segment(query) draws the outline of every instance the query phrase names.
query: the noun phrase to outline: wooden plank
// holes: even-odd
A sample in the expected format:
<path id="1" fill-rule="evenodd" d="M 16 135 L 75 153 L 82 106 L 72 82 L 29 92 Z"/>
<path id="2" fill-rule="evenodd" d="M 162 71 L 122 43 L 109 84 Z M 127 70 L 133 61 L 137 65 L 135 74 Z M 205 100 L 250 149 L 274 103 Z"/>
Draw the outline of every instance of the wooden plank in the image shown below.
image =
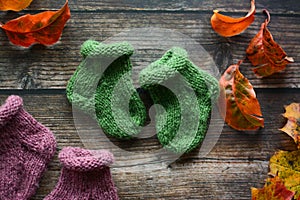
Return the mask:
<path id="1" fill-rule="evenodd" d="M 226 159 L 261 160 L 267 160 L 277 149 L 292 150 L 296 148 L 291 138 L 284 133 L 278 130 L 279 128 L 283 127 L 287 120 L 282 117 L 284 110 L 284 105 L 287 105 L 293 102 L 299 102 L 299 96 L 300 92 L 299 89 L 279 89 L 275 90 L 271 89 L 259 89 L 257 92 L 257 97 L 261 104 L 263 114 L 265 121 L 265 128 L 254 132 L 239 132 L 229 127 L 225 124 L 223 128 L 222 133 L 218 142 L 214 148 L 206 157 L 209 159 Z M 128 143 L 110 138 L 111 140 L 117 147 L 130 152 L 142 152 L 147 153 L 162 148 L 154 136 L 145 140 L 136 139 Z M 199 149 L 198 149 L 180 158 L 180 160 L 186 161 L 200 158 Z M 154 135 L 155 131 L 154 124 L 150 124 L 148 128 L 143 131 L 140 135 Z M 108 142 L 103 139 L 99 139 L 100 146 L 107 147 L 115 150 L 115 147 L 111 147 L 111 145 L 105 144 Z M 145 158 L 137 154 L 131 156 L 138 162 Z M 82 125 L 80 123 L 76 127 L 84 133 Z M 221 124 L 211 124 L 212 128 Z M 117 150 L 116 153 L 122 155 L 122 151 Z M 90 127 L 89 123 L 86 127 Z M 91 148 L 93 146 L 90 142 Z"/>
<path id="2" fill-rule="evenodd" d="M 186 11 L 205 11 L 203 12 L 211 11 L 217 9 L 221 11 L 234 12 L 240 12 L 241 16 L 247 12 L 248 12 L 250 5 L 250 0 L 241 0 L 237 1 L 229 0 L 224 0 L 220 1 L 216 0 L 207 1 L 201 0 L 175 0 L 171 1 L 163 0 L 146 0 L 142 1 L 138 0 L 104 0 L 100 1 L 84 0 L 74 0 L 69 2 L 71 10 L 74 11 L 88 10 L 89 11 L 115 11 L 119 10 L 132 11 L 179 11 L 179 12 Z M 261 0 L 256 2 L 257 11 L 259 12 L 263 9 L 267 9 L 271 11 L 271 13 L 282 14 L 299 14 L 300 12 L 299 3 L 292 0 L 282 1 L 278 0 L 274 0 L 271 2 L 267 0 Z M 59 0 L 54 2 L 46 2 L 34 1 L 29 8 L 31 10 L 37 10 L 58 9 L 64 4 L 65 0 Z"/>
<path id="3" fill-rule="evenodd" d="M 265 128 L 255 133 L 249 133 L 237 132 L 225 125 L 218 142 L 212 151 L 204 158 L 199 156 L 197 150 L 183 156 L 176 162 L 167 167 L 160 162 L 145 165 L 141 164 L 142 158 L 151 160 L 149 152 L 160 148 L 159 144 L 155 138 L 145 139 L 138 143 L 126 141 L 114 141 L 116 146 L 112 147 L 104 140 L 100 140 L 99 147 L 104 148 L 110 147 L 117 160 L 125 160 L 134 164 L 125 167 L 113 166 L 112 171 L 114 180 L 119 190 L 120 199 L 175 199 L 209 199 L 250 199 L 250 186 L 261 187 L 268 171 L 268 160 L 277 149 L 288 150 L 294 150 L 295 146 L 292 140 L 285 134 L 277 130 L 284 125 L 285 120 L 281 115 L 284 111 L 283 106 L 295 101 L 299 101 L 299 89 L 293 89 L 258 89 L 257 95 L 262 107 L 266 123 Z M 51 129 L 56 137 L 58 145 L 58 151 L 66 146 L 75 146 L 84 147 L 76 131 L 76 127 L 80 129 L 81 124 L 74 125 L 71 105 L 67 101 L 63 90 L 33 90 L 29 91 L 7 90 L 1 90 L 0 98 L 2 103 L 9 94 L 18 94 L 23 97 L 25 109 L 39 121 Z M 54 188 L 61 168 L 56 154 L 41 182 L 39 190 L 33 200 L 40 200 Z M 120 147 L 134 153 L 129 157 Z M 154 125 L 147 130 L 154 132 Z"/>
<path id="4" fill-rule="evenodd" d="M 178 199 L 182 200 L 191 199 L 197 200 L 202 199 L 216 199 L 231 200 L 235 199 L 244 200 L 250 199 L 250 187 L 262 187 L 263 181 L 267 176 L 267 163 L 259 161 L 252 162 L 226 161 L 214 161 L 202 161 L 180 164 L 172 168 L 162 168 L 158 165 L 149 165 L 146 167 L 133 167 L 119 170 L 115 169 L 111 169 L 112 173 L 112 177 L 118 190 L 119 199 L 126 200 L 146 199 L 153 200 L 167 200 Z M 38 192 L 31 200 L 42 200 L 54 187 L 59 177 L 59 173 L 52 164 L 45 174 L 44 178 L 41 182 Z"/>
<path id="5" fill-rule="evenodd" d="M 269 28 L 276 40 L 296 62 L 288 66 L 285 71 L 265 79 L 257 79 L 250 70 L 251 65 L 248 60 L 241 67 L 241 71 L 253 84 L 262 107 L 262 111 L 265 119 L 265 128 L 253 133 L 238 132 L 232 129 L 225 124 L 218 142 L 210 153 L 206 157 L 201 157 L 198 149 L 182 156 L 173 164 L 167 166 L 153 158 L 153 151 L 162 149 L 155 136 L 155 130 L 153 123 L 146 127 L 141 134 L 154 135 L 150 138 L 127 141 L 121 141 L 110 138 L 114 145 L 109 144 L 105 136 L 101 135 L 95 139 L 98 147 L 110 149 L 114 154 L 117 160 L 115 165 L 111 169 L 113 178 L 118 190 L 120 199 L 225 199 L 250 199 L 250 187 L 262 187 L 268 171 L 268 159 L 278 150 L 292 150 L 296 148 L 292 139 L 277 129 L 284 125 L 286 121 L 281 115 L 284 111 L 283 106 L 294 102 L 299 102 L 300 86 L 299 68 L 300 52 L 299 16 L 300 12 L 299 2 L 288 0 L 284 1 L 276 0 L 271 1 L 261 0 L 256 2 L 257 9 L 256 20 L 242 35 L 226 39 L 219 36 L 211 29 L 210 20 L 213 9 L 218 9 L 232 16 L 243 16 L 249 9 L 249 0 L 236 1 L 230 0 L 216 1 L 186 0 L 182 1 L 150 0 L 141 1 L 135 0 L 104 0 L 100 1 L 84 0 L 74 0 L 69 2 L 73 18 L 67 24 L 60 42 L 54 46 L 48 47 L 36 45 L 29 49 L 23 49 L 10 45 L 3 31 L 0 35 L 0 99 L 2 103 L 9 94 L 18 94 L 23 97 L 25 108 L 39 121 L 51 129 L 55 135 L 58 145 L 57 152 L 41 181 L 37 193 L 31 200 L 41 200 L 55 187 L 61 168 L 57 155 L 64 146 L 74 146 L 85 147 L 76 131 L 86 129 L 84 134 L 94 130 L 84 122 L 74 122 L 72 109 L 65 96 L 65 86 L 81 60 L 79 50 L 81 43 L 90 38 L 103 41 L 126 29 L 133 28 L 152 27 L 176 30 L 196 40 L 207 50 L 217 65 L 221 73 L 231 64 L 245 57 L 245 50 L 250 40 L 257 32 L 265 17 L 261 12 L 264 7 L 271 12 L 272 18 Z M 148 37 L 140 44 L 145 46 L 132 57 L 134 68 L 133 73 L 134 83 L 138 86 L 137 78 L 139 71 L 149 63 L 160 57 L 162 52 L 157 49 L 151 48 L 153 37 Z M 65 0 L 55 1 L 33 1 L 29 8 L 18 13 L 14 12 L 4 12 L 0 13 L 1 22 L 5 22 L 23 14 L 40 12 L 46 10 L 56 10 L 64 4 Z M 126 163 L 126 167 L 119 167 L 119 163 Z M 142 164 L 153 160 L 152 164 Z M 221 121 L 214 125 L 223 125 Z M 131 40 L 135 39 L 136 35 L 132 35 Z M 18 90 L 26 88 L 30 90 Z"/>
<path id="6" fill-rule="evenodd" d="M 100 41 L 105 40 L 127 29 L 137 28 L 152 27 L 171 29 L 179 32 L 194 39 L 206 49 L 215 61 L 222 74 L 229 64 L 235 63 L 240 59 L 245 58 L 245 51 L 251 39 L 257 32 L 265 17 L 261 16 L 242 35 L 226 39 L 219 36 L 212 30 L 209 20 L 210 18 L 210 13 L 167 13 L 145 12 L 112 12 L 74 12 L 72 18 L 67 25 L 60 42 L 53 46 L 47 47 L 36 45 L 28 49 L 21 49 L 10 44 L 5 36 L 4 32 L 0 32 L 0 42 L 1 46 L 0 53 L 0 89 L 5 89 L 26 88 L 30 89 L 43 88 L 65 88 L 68 80 L 71 76 L 81 60 L 79 53 L 80 45 L 86 40 L 91 38 Z M 240 69 L 256 88 L 299 88 L 300 86 L 299 67 L 300 53 L 300 23 L 293 23 L 299 20 L 297 16 L 289 15 L 291 16 L 273 16 L 269 28 L 277 42 L 285 49 L 289 56 L 294 57 L 295 63 L 289 65 L 285 71 L 265 79 L 260 79 L 256 78 L 250 69 L 251 65 L 248 61 Z M 138 72 L 149 63 L 159 58 L 162 55 L 148 49 L 133 58 L 135 81 L 137 81 Z M 15 15 L 15 13 L 9 13 L 7 14 L 1 13 L 0 18 L 6 21 L 10 19 L 10 15 Z M 141 45 L 151 44 L 151 38 L 145 38 Z M 134 35 L 127 40 L 134 40 Z"/>

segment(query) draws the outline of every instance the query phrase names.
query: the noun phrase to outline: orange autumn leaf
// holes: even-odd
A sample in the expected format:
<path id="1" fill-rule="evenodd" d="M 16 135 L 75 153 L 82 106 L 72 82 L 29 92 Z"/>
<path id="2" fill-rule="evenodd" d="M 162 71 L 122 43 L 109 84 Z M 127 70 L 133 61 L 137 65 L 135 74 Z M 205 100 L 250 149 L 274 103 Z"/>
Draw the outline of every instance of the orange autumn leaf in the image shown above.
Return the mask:
<path id="1" fill-rule="evenodd" d="M 255 188 L 251 188 L 251 190 L 252 200 L 292 200 L 294 196 L 295 192 L 293 192 L 287 189 L 284 184 L 282 180 L 277 176 L 276 177 L 267 179 L 267 180 L 263 188 L 259 189 Z"/>
<path id="2" fill-rule="evenodd" d="M 256 95 L 252 85 L 239 71 L 239 67 L 242 62 L 241 60 L 238 64 L 232 65 L 228 68 L 222 76 L 219 82 L 221 90 L 221 93 L 218 101 L 220 112 L 223 117 L 228 125 L 237 130 L 256 130 L 264 126 L 264 120 L 261 112 L 260 105 L 256 97 Z"/>
<path id="3" fill-rule="evenodd" d="M 249 25 L 254 21 L 255 7 L 255 0 L 251 0 L 251 6 L 250 10 L 246 16 L 244 17 L 239 18 L 235 18 L 227 16 L 221 14 L 220 15 L 218 10 L 214 10 L 213 12 L 214 12 L 213 16 L 211 18 L 211 24 L 213 29 L 220 35 L 225 37 L 229 37 L 237 35 L 246 30 Z"/>
<path id="4" fill-rule="evenodd" d="M 291 137 L 292 137 L 297 145 L 298 149 L 300 149 L 300 104 L 298 103 L 293 103 L 287 106 L 285 106 L 285 108 L 286 112 L 282 115 L 288 120 L 285 126 L 282 128 L 280 130 L 286 133 Z"/>
<path id="5" fill-rule="evenodd" d="M 270 16 L 267 10 L 263 11 L 267 13 L 268 17 L 265 21 L 261 26 L 260 30 L 257 34 L 251 41 L 246 51 L 248 58 L 255 67 L 253 70 L 255 74 L 259 77 L 264 77 L 269 76 L 277 72 L 284 70 L 287 64 L 294 62 L 293 58 L 287 56 L 283 49 L 275 42 L 272 35 L 267 27 L 270 21 Z"/>
<path id="6" fill-rule="evenodd" d="M 0 0 L 0 10 L 5 11 L 10 10 L 14 11 L 18 11 L 22 10 L 27 7 L 31 4 L 32 0 Z"/>
<path id="7" fill-rule="evenodd" d="M 9 39 L 13 44 L 22 46 L 27 47 L 31 46 L 33 44 L 37 43 L 45 45 L 52 45 L 58 41 L 62 33 L 63 28 L 70 17 L 70 10 L 68 6 L 68 0 L 61 9 L 57 11 L 47 11 L 34 15 L 26 15 L 10 21 L 0 27 L 6 32 Z"/>

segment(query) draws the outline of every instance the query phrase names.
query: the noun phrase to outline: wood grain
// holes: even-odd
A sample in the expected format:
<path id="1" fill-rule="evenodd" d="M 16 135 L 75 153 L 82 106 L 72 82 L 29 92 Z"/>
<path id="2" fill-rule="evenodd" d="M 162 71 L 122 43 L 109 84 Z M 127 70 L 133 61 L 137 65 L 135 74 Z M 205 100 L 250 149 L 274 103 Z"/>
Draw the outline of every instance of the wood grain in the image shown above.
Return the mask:
<path id="1" fill-rule="evenodd" d="M 264 89 L 258 89 L 257 94 L 261 103 L 266 123 L 265 128 L 255 133 L 236 132 L 225 124 L 218 142 L 214 148 L 205 158 L 198 155 L 199 149 L 182 156 L 174 163 L 167 167 L 160 162 L 144 165 L 141 159 L 151 159 L 151 154 L 145 153 L 161 147 L 154 137 L 140 141 L 119 141 L 115 141 L 115 146 L 110 149 L 115 155 L 117 160 L 129 160 L 138 163 L 132 166 L 122 167 L 116 166 L 112 167 L 112 173 L 121 199 L 171 199 L 175 197 L 179 199 L 200 199 L 204 198 L 221 199 L 250 199 L 250 186 L 261 187 L 266 176 L 268 168 L 268 160 L 277 149 L 290 150 L 296 149 L 291 138 L 277 129 L 284 125 L 285 120 L 281 115 L 284 111 L 283 105 L 297 100 L 299 96 L 299 91 L 295 89 L 268 90 Z M 71 105 L 67 101 L 63 90 L 36 90 L 33 92 L 19 91 L 10 91 L 0 95 L 2 103 L 9 93 L 19 94 L 24 100 L 25 109 L 39 121 L 51 129 L 55 135 L 58 145 L 57 153 L 65 146 L 84 146 L 79 137 L 76 130 L 82 124 L 74 124 Z M 54 187 L 57 181 L 61 167 L 56 154 L 41 182 L 39 190 L 33 200 L 38 200 L 47 195 Z M 112 147 L 104 141 L 99 143 L 99 148 Z M 131 156 L 125 158 L 124 149 L 135 153 Z M 278 99 L 277 96 L 284 96 L 284 99 Z M 149 130 L 155 131 L 153 125 Z"/>
<path id="2" fill-rule="evenodd" d="M 61 166 L 57 157 L 58 153 L 63 147 L 70 146 L 102 148 L 110 149 L 116 157 L 116 164 L 111 167 L 113 179 L 117 187 L 120 199 L 128 200 L 143 199 L 151 200 L 196 199 L 247 200 L 251 198 L 250 187 L 262 187 L 267 176 L 269 158 L 278 150 L 295 150 L 296 146 L 290 137 L 278 130 L 287 122 L 281 115 L 284 111 L 284 105 L 300 101 L 300 77 L 299 73 L 300 57 L 300 9 L 299 2 L 291 0 L 256 0 L 257 13 L 255 21 L 243 34 L 230 38 L 219 37 L 211 28 L 210 21 L 212 10 L 217 9 L 233 17 L 245 16 L 250 6 L 250 0 L 182 0 L 121 0 L 72 0 L 69 2 L 72 17 L 65 28 L 60 42 L 50 47 L 35 45 L 28 49 L 19 48 L 10 44 L 4 32 L 0 32 L 0 99 L 2 103 L 11 94 L 17 94 L 24 98 L 24 108 L 40 122 L 52 130 L 57 140 L 57 152 L 39 184 L 39 188 L 36 194 L 31 200 L 42 200 L 55 186 L 60 174 Z M 247 59 L 240 69 L 254 86 L 265 120 L 265 129 L 249 133 L 235 131 L 219 120 L 210 126 L 223 126 L 220 138 L 217 133 L 211 134 L 219 140 L 210 153 L 204 157 L 199 154 L 199 148 L 182 156 L 174 163 L 167 165 L 154 159 L 153 152 L 162 148 L 155 136 L 154 122 L 149 124 L 141 134 L 153 136 L 148 138 L 123 141 L 109 138 L 112 143 L 108 143 L 106 137 L 100 134 L 96 139 L 97 143 L 83 143 L 78 133 L 92 131 L 90 124 L 85 121 L 78 121 L 65 95 L 65 89 L 67 82 L 82 59 L 79 52 L 81 44 L 87 39 L 106 40 L 128 29 L 150 27 L 168 29 L 180 32 L 203 46 L 215 63 L 219 72 L 223 73 L 228 66 L 245 57 L 245 51 L 252 37 L 254 37 L 265 18 L 261 11 L 265 8 L 269 10 L 272 18 L 269 28 L 275 39 L 290 56 L 294 58 L 295 63 L 288 65 L 285 71 L 264 79 L 257 79 L 251 70 L 251 65 Z M 161 56 L 161 47 L 150 49 L 155 35 L 141 40 L 141 48 L 132 58 L 134 83 L 138 86 L 138 75 L 140 70 Z M 24 14 L 33 14 L 48 10 L 57 10 L 64 4 L 65 0 L 55 1 L 35 1 L 26 9 L 20 12 L 0 12 L 0 22 L 4 23 Z M 137 36 L 133 34 L 129 39 L 135 40 Z M 170 35 L 170 41 L 177 43 Z M 142 163 L 153 161 L 150 165 Z M 120 164 L 125 162 L 126 166 L 121 167 Z M 82 118 L 88 119 L 87 115 Z"/>
<path id="3" fill-rule="evenodd" d="M 50 47 L 45 47 L 36 45 L 29 49 L 21 49 L 10 44 L 3 32 L 0 35 L 0 41 L 1 45 L 0 54 L 0 82 L 6 83 L 0 85 L 0 89 L 27 88 L 27 89 L 44 88 L 65 88 L 67 82 L 82 59 L 79 53 L 80 46 L 86 39 L 95 39 L 99 41 L 105 40 L 127 29 L 150 27 L 169 29 L 179 32 L 193 39 L 204 47 L 215 62 L 221 74 L 229 65 L 235 63 L 239 60 L 245 58 L 245 51 L 250 41 L 259 29 L 260 23 L 264 20 L 263 16 L 259 17 L 242 35 L 226 39 L 219 36 L 212 30 L 209 22 L 210 14 L 202 13 L 165 13 L 131 12 L 116 12 L 112 11 L 107 13 L 95 12 L 74 12 L 71 19 L 68 24 L 59 43 Z M 300 23 L 291 24 L 290 22 L 296 22 L 300 19 L 296 16 L 273 16 L 269 28 L 275 39 L 286 51 L 289 56 L 294 57 L 295 63 L 288 65 L 286 70 L 269 78 L 261 79 L 256 78 L 251 69 L 251 65 L 248 60 L 241 68 L 242 72 L 251 82 L 255 88 L 300 88 L 300 77 L 299 73 L 294 73 L 299 69 L 300 53 Z M 138 73 L 143 67 L 159 58 L 162 54 L 155 54 L 151 51 L 142 51 L 133 60 L 135 80 L 137 80 Z M 152 38 L 145 38 L 141 42 L 140 46 L 147 46 Z M 130 41 L 135 39 L 135 34 L 126 38 Z M 276 28 L 282 24 L 290 24 L 284 28 Z M 10 19 L 6 14 L 3 18 Z M 124 39 L 120 37 L 120 42 Z"/>
<path id="4" fill-rule="evenodd" d="M 202 0 L 171 0 L 173 1 L 165 0 L 146 0 L 142 1 L 138 0 L 104 0 L 100 1 L 98 0 L 94 1 L 90 0 L 74 0 L 69 2 L 70 8 L 74 11 L 120 11 L 156 11 L 184 12 L 188 11 L 197 12 L 207 12 L 212 13 L 212 10 L 217 9 L 221 11 L 228 12 L 239 12 L 241 16 L 246 14 L 248 12 L 250 5 L 250 0 L 221 0 L 223 1 L 213 0 L 208 1 Z M 263 9 L 267 9 L 271 11 L 271 13 L 278 14 L 300 14 L 300 9 L 295 2 L 296 1 L 290 0 L 283 1 L 277 0 L 270 1 L 266 0 L 256 1 L 256 7 L 259 12 Z M 54 2 L 48 2 L 34 1 L 28 9 L 35 10 L 58 9 L 64 4 L 64 0 L 58 0 Z"/>

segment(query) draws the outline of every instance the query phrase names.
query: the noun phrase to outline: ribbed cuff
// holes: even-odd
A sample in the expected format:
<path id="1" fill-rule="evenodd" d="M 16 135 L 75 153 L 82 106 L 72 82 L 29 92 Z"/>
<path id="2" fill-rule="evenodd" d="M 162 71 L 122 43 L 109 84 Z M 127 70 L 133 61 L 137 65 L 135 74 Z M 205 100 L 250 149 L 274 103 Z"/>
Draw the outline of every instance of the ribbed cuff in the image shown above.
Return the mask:
<path id="1" fill-rule="evenodd" d="M 124 55 L 130 56 L 133 54 L 134 50 L 133 46 L 130 43 L 126 42 L 122 42 L 110 44 L 106 44 L 102 43 L 92 40 L 87 40 L 82 44 L 81 49 L 80 51 L 82 56 L 85 58 L 88 56 L 100 56 L 117 58 Z"/>
<path id="2" fill-rule="evenodd" d="M 66 169 L 83 172 L 90 171 L 97 169 L 101 169 L 108 166 L 114 162 L 114 158 L 112 154 L 108 151 L 104 150 L 88 150 L 76 147 L 66 147 L 61 150 L 61 151 L 59 155 L 59 158 L 62 164 Z"/>
<path id="3" fill-rule="evenodd" d="M 188 60 L 188 56 L 187 52 L 183 49 L 179 47 L 174 47 L 169 50 L 158 60 L 150 64 L 148 67 L 141 71 L 139 78 L 139 80 L 141 84 L 144 88 L 151 87 L 151 85 L 160 84 L 169 79 L 176 76 L 176 75 L 180 75 L 180 70 L 186 67 L 187 62 Z"/>
<path id="4" fill-rule="evenodd" d="M 20 110 L 23 106 L 23 102 L 22 98 L 18 96 L 12 95 L 7 98 L 5 102 L 0 108 L 0 126 L 5 126 Z"/>

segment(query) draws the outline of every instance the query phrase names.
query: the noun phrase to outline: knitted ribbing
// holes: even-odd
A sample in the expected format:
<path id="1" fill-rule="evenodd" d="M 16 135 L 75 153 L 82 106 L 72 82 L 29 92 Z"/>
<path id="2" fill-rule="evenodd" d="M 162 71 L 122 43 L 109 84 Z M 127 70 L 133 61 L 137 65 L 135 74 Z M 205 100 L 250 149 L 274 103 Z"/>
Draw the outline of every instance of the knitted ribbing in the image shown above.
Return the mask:
<path id="1" fill-rule="evenodd" d="M 165 53 L 161 59 L 152 63 L 146 68 L 141 71 L 139 79 L 142 86 L 145 90 L 148 90 L 154 102 L 156 110 L 156 126 L 158 139 L 164 147 L 176 153 L 181 153 L 188 152 L 197 147 L 203 140 L 207 131 L 212 105 L 216 100 L 219 94 L 219 90 L 218 81 L 211 75 L 207 72 L 202 70 L 191 62 L 188 58 L 187 52 L 183 48 L 174 47 Z M 180 102 L 177 95 L 184 97 L 188 96 L 191 91 L 195 93 L 198 109 L 192 109 L 193 104 L 192 99 L 188 99 L 184 102 Z M 187 118 L 184 130 L 179 133 L 179 128 L 183 117 Z M 189 116 L 199 116 L 199 122 L 198 127 L 193 126 L 192 124 L 196 119 Z M 168 84 L 175 88 L 180 94 L 174 94 L 167 86 Z M 182 79 L 188 83 L 188 87 L 177 82 Z M 180 106 L 190 109 L 182 111 Z M 193 136 L 191 140 L 191 132 L 196 132 Z M 162 106 L 157 106 L 158 103 Z"/>
<path id="2" fill-rule="evenodd" d="M 46 168 L 46 166 L 55 153 L 56 146 L 56 142 L 54 137 L 50 130 L 38 122 L 28 113 L 23 109 L 23 102 L 21 98 L 17 96 L 10 96 L 0 108 L 0 200 L 27 200 L 34 194 L 38 186 L 38 182 Z"/>
<path id="3" fill-rule="evenodd" d="M 117 191 L 112 180 L 109 165 L 113 163 L 114 159 L 112 154 L 110 152 L 103 150 L 88 150 L 80 148 L 74 147 L 65 147 L 59 154 L 59 158 L 63 168 L 58 182 L 55 188 L 44 200 L 118 200 Z"/>
<path id="4" fill-rule="evenodd" d="M 134 49 L 129 43 L 125 42 L 110 44 L 104 44 L 92 40 L 88 40 L 81 46 L 81 54 L 85 59 L 79 66 L 69 81 L 67 88 L 67 96 L 72 105 L 91 115 L 95 113 L 98 123 L 105 133 L 118 138 L 129 138 L 139 133 L 140 131 L 140 126 L 144 125 L 146 118 L 146 110 L 140 98 L 133 85 L 133 82 L 131 76 L 132 65 L 129 57 L 133 54 Z M 125 97 L 131 97 L 126 101 Z"/>

